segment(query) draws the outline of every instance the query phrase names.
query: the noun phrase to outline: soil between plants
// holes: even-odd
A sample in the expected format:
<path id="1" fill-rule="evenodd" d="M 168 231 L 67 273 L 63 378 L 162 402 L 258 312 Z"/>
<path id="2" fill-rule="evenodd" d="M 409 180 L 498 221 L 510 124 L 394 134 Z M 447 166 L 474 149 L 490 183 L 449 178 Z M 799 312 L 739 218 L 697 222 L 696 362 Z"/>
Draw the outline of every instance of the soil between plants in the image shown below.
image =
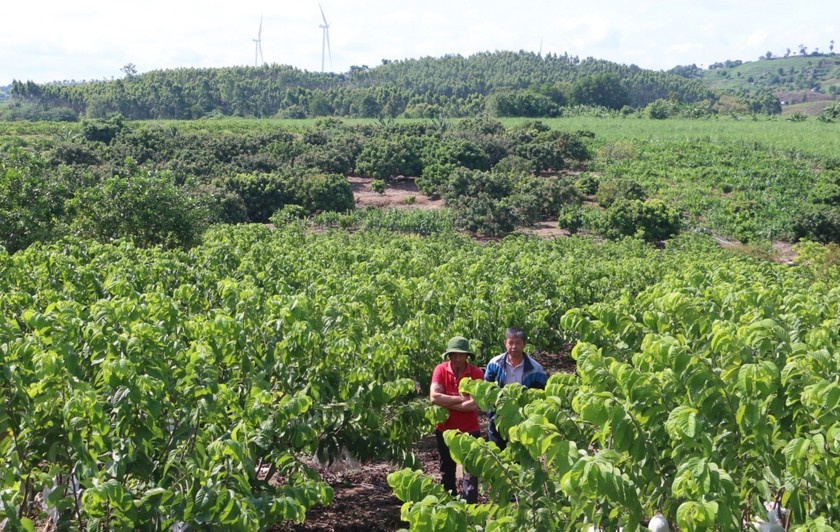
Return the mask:
<path id="1" fill-rule="evenodd" d="M 277 532 L 389 532 L 408 528 L 408 524 L 400 519 L 401 501 L 395 497 L 386 479 L 388 474 L 400 468 L 386 461 L 374 461 L 361 464 L 356 468 L 335 472 L 324 472 L 323 477 L 334 489 L 334 501 L 329 507 L 315 507 L 308 512 L 304 524 L 284 524 L 275 526 L 271 530 Z M 434 434 L 429 434 L 414 444 L 413 450 L 421 464 L 423 472 L 440 481 L 438 454 Z M 533 357 L 541 363 L 549 375 L 559 372 L 575 373 L 575 362 L 570 355 L 572 345 L 568 344 L 560 353 L 536 352 Z M 482 433 L 486 436 L 487 416 L 481 415 Z M 485 494 L 481 494 L 478 502 L 486 502 Z"/>

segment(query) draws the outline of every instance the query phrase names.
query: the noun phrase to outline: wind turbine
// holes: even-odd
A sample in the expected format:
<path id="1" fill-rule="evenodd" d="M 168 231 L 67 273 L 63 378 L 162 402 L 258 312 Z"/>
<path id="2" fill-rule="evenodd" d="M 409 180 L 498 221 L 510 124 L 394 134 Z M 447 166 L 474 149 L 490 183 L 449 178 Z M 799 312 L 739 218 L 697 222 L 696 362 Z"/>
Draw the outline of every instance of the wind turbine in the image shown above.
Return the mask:
<path id="1" fill-rule="evenodd" d="M 261 63 L 265 64 L 261 47 L 261 29 L 263 20 L 263 16 L 261 14 L 261 18 L 258 32 L 258 36 L 256 39 L 252 39 L 255 44 L 255 67 L 258 66 L 258 58 L 263 61 Z"/>
<path id="2" fill-rule="evenodd" d="M 321 72 L 324 73 L 325 59 L 325 50 L 329 55 L 331 68 L 332 68 L 331 59 L 331 53 L 329 37 L 329 25 L 325 17 L 322 7 L 319 2 L 319 7 L 323 20 L 323 24 L 319 26 L 322 30 L 322 63 Z"/>

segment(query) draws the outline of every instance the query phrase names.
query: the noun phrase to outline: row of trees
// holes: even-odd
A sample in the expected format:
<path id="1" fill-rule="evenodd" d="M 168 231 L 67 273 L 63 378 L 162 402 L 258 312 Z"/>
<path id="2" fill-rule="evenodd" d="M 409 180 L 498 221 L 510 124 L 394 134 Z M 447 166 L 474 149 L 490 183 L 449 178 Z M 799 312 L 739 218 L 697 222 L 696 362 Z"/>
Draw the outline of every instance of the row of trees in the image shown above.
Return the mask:
<path id="1" fill-rule="evenodd" d="M 565 204 L 580 204 L 581 198 L 570 182 L 557 177 L 569 168 L 578 168 L 590 157 L 586 142 L 590 134 L 557 132 L 536 121 L 506 130 L 498 121 L 485 118 L 461 120 L 457 125 L 431 121 L 411 124 L 345 125 L 336 118 L 318 120 L 316 127 L 302 130 L 262 127 L 236 133 L 126 122 L 120 119 L 86 121 L 74 132 L 41 141 L 34 147 L 17 138 L 0 145 L 0 243 L 10 252 L 66 234 L 81 234 L 105 241 L 126 237 L 140 244 L 187 248 L 195 244 L 204 229 L 212 223 L 268 222 L 278 210 L 291 205 L 297 215 L 352 210 L 355 202 L 346 175 L 357 174 L 386 180 L 413 175 L 425 194 L 444 197 L 448 205 L 462 212 L 462 228 L 484 234 L 503 234 L 558 213 Z"/>
<path id="2" fill-rule="evenodd" d="M 159 70 L 137 75 L 134 65 L 126 65 L 124 79 L 77 84 L 39 84 L 14 80 L 11 93 L 18 104 L 33 104 L 34 108 L 17 108 L 17 114 L 35 113 L 37 118 L 66 119 L 82 116 L 102 118 L 118 114 L 131 119 L 185 119 L 215 116 L 278 117 L 297 118 L 327 116 L 398 117 L 474 116 L 482 112 L 491 112 L 501 116 L 559 116 L 568 105 L 593 105 L 616 109 L 626 106 L 643 107 L 660 98 L 671 98 L 686 103 L 715 99 L 716 95 L 701 83 L 669 73 L 652 71 L 590 58 L 582 61 L 575 57 L 551 55 L 545 57 L 527 52 L 497 52 L 478 54 L 466 58 L 458 56 L 387 62 L 378 68 L 355 67 L 345 74 L 313 73 L 286 66 Z"/>

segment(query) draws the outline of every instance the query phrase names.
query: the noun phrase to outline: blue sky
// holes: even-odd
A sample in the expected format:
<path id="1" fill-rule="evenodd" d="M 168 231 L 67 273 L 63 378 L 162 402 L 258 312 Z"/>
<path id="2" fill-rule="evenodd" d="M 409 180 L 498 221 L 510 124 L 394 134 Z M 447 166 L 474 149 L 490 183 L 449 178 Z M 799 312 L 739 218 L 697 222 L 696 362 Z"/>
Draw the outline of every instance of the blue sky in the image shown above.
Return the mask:
<path id="1" fill-rule="evenodd" d="M 346 72 L 353 65 L 377 66 L 383 61 L 499 50 L 529 50 L 598 58 L 653 69 L 667 69 L 679 64 L 705 65 L 729 59 L 754 60 L 768 51 L 781 56 L 787 47 L 797 54 L 801 45 L 828 53 L 831 39 L 836 41 L 835 52 L 840 53 L 840 2 L 826 2 L 641 0 L 634 2 L 609 0 L 565 1 L 528 0 L 482 1 L 442 0 L 321 0 L 328 23 L 332 61 L 326 60 L 327 71 Z M 254 64 L 255 42 L 262 15 L 261 45 L 265 62 L 285 64 L 312 71 L 321 71 L 322 21 L 317 1 L 205 0 L 147 0 L 143 2 L 26 0 L 6 3 L 0 10 L 0 85 L 8 85 L 13 79 L 41 81 L 122 78 L 121 67 L 132 62 L 139 71 L 182 67 L 217 67 Z"/>

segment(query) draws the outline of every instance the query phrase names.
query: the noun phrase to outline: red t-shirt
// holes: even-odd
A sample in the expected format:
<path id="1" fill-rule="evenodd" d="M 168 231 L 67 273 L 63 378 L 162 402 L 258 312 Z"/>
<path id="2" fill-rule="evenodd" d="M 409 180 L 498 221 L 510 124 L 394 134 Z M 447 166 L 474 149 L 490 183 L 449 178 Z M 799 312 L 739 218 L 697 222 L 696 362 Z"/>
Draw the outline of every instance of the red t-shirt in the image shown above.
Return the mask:
<path id="1" fill-rule="evenodd" d="M 445 422 L 441 424 L 437 424 L 436 428 L 441 431 L 453 429 L 468 433 L 480 430 L 478 415 L 478 411 L 465 412 L 449 409 L 449 416 Z M 455 376 L 451 369 L 450 362 L 447 361 L 437 365 L 433 372 L 432 379 L 433 384 L 437 383 L 442 385 L 444 389 L 444 393 L 448 395 L 459 395 L 459 379 L 457 382 Z M 468 363 L 467 364 L 461 379 L 466 378 L 483 380 L 484 375 L 481 369 Z"/>

